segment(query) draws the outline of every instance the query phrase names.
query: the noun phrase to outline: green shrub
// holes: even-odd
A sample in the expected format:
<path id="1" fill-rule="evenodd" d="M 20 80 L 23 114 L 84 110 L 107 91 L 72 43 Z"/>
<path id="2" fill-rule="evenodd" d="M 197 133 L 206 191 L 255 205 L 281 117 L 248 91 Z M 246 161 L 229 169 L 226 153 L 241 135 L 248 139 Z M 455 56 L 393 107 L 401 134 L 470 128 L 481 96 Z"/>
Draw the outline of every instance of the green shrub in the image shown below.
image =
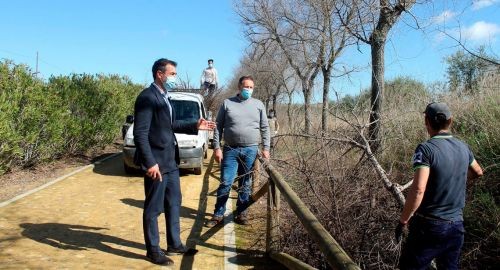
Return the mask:
<path id="1" fill-rule="evenodd" d="M 23 79 L 30 78 L 28 69 L 24 66 L 16 66 L 10 61 L 2 61 L 0 64 L 0 145 L 0 174 L 4 173 L 12 164 L 16 160 L 22 155 L 22 150 L 19 146 L 20 137 L 16 129 L 16 116 L 19 109 L 22 96 L 22 92 L 25 88 L 27 84 Z"/>
<path id="2" fill-rule="evenodd" d="M 73 74 L 69 76 L 50 77 L 47 83 L 34 77 L 29 68 L 23 65 L 16 65 L 7 60 L 0 62 L 0 138 L 0 175 L 13 166 L 32 166 L 42 162 L 55 159 L 67 155 L 79 155 L 108 145 L 114 141 L 119 135 L 124 116 L 132 111 L 135 98 L 142 86 L 132 83 L 128 78 L 115 75 L 103 75 Z"/>
<path id="3" fill-rule="evenodd" d="M 108 76 L 102 75 L 74 74 L 69 77 L 65 76 L 53 77 L 49 79 L 49 86 L 59 93 L 66 102 L 65 109 L 69 114 L 69 121 L 66 131 L 68 137 L 66 148 L 73 154 L 80 154 L 94 147 L 102 147 L 109 144 L 118 136 L 120 129 L 116 128 L 122 124 L 125 115 L 133 110 L 133 103 L 137 94 L 141 87 L 132 83 L 129 79 L 113 75 Z"/>

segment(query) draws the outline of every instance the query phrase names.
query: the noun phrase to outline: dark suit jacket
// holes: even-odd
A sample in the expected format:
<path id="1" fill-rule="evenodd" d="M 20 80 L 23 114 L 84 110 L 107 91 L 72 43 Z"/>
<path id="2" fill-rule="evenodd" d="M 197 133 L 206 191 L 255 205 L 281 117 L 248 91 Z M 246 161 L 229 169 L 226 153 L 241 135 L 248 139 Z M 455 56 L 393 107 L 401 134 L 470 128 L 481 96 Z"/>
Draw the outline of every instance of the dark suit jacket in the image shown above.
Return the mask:
<path id="1" fill-rule="evenodd" d="M 197 134 L 197 122 L 171 121 L 174 117 L 171 116 L 168 106 L 157 88 L 152 84 L 140 93 L 135 102 L 134 139 L 136 150 L 134 161 L 138 165 L 145 171 L 158 163 L 161 172 L 164 173 L 178 169 L 179 159 L 179 152 L 174 132 L 179 132 L 189 134 Z"/>

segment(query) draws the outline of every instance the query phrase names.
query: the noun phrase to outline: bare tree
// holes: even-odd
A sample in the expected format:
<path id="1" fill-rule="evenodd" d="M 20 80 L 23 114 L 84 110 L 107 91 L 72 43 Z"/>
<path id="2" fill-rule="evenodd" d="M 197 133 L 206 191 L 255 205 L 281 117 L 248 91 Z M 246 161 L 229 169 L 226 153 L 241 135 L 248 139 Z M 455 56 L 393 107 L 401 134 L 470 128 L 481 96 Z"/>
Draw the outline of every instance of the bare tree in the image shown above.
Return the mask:
<path id="1" fill-rule="evenodd" d="M 260 46 L 262 44 L 252 44 L 240 61 L 240 65 L 237 72 L 235 74 L 233 80 L 236 83 L 240 76 L 247 75 L 252 75 L 254 79 L 256 87 L 253 95 L 257 98 L 263 101 L 268 109 L 270 108 L 270 104 L 272 101 L 274 110 L 275 108 L 277 100 L 282 98 L 286 94 L 285 89 L 285 83 L 288 81 L 284 77 L 289 68 L 288 64 L 280 50 L 275 44 L 266 44 L 271 46 L 266 47 Z"/>
<path id="2" fill-rule="evenodd" d="M 320 65 L 323 77 L 323 94 L 321 127 L 323 131 L 327 130 L 328 117 L 329 113 L 329 97 L 331 78 L 334 67 L 335 60 L 339 57 L 342 52 L 350 43 L 352 36 L 346 31 L 342 25 L 342 23 L 334 13 L 337 10 L 342 9 L 348 9 L 344 11 L 347 15 L 344 21 L 345 23 L 349 24 L 354 14 L 354 9 L 344 6 L 338 4 L 338 0 L 317 0 L 313 1 L 308 1 L 316 14 L 317 21 L 315 26 L 310 27 L 313 31 L 317 31 L 319 39 L 314 45 L 318 46 L 318 50 L 320 54 Z M 339 5 L 338 8 L 334 5 Z"/>
<path id="3" fill-rule="evenodd" d="M 267 109 L 270 109 L 270 103 L 272 102 L 274 108 L 276 100 L 282 93 L 285 81 L 283 79 L 284 73 L 288 66 L 286 59 L 284 59 L 277 44 L 271 43 L 267 47 L 259 46 L 253 46 L 252 51 L 246 59 L 248 61 L 243 65 L 251 70 L 249 74 L 253 74 L 256 81 L 257 89 L 258 90 L 257 94 L 265 103 Z"/>
<path id="4" fill-rule="evenodd" d="M 310 31 L 309 25 L 314 25 L 317 15 L 315 11 L 308 4 L 298 0 L 239 0 L 236 5 L 236 11 L 239 15 L 245 28 L 245 34 L 250 42 L 264 46 L 271 43 L 277 44 L 281 51 L 285 56 L 289 64 L 301 82 L 304 99 L 305 121 L 305 133 L 309 133 L 311 129 L 310 106 L 315 79 L 320 71 L 321 56 L 317 47 L 311 46 L 315 41 L 319 39 L 317 32 Z"/>
<path id="5" fill-rule="evenodd" d="M 289 128 L 293 127 L 293 123 L 294 115 L 293 117 L 292 107 L 293 97 L 296 92 L 296 90 L 298 82 L 295 77 L 293 73 L 294 72 L 288 72 L 284 74 L 283 79 L 284 90 L 284 94 L 286 94 L 287 100 L 287 112 L 288 126 Z"/>
<path id="6" fill-rule="evenodd" d="M 177 88 L 182 89 L 195 89 L 188 74 L 186 72 L 186 76 L 185 79 L 179 76 L 179 80 Z"/>
<path id="7" fill-rule="evenodd" d="M 369 139 L 374 151 L 378 150 L 380 138 L 381 116 L 381 112 L 384 93 L 384 80 L 385 64 L 384 60 L 385 50 L 385 46 L 389 32 L 395 24 L 403 12 L 408 11 L 416 2 L 416 0 L 343 0 L 344 6 L 348 6 L 356 9 L 356 14 L 353 20 L 348 21 L 349 14 L 338 8 L 339 17 L 346 29 L 360 41 L 370 45 L 371 49 L 372 76 L 371 83 L 371 107 L 370 116 Z"/>

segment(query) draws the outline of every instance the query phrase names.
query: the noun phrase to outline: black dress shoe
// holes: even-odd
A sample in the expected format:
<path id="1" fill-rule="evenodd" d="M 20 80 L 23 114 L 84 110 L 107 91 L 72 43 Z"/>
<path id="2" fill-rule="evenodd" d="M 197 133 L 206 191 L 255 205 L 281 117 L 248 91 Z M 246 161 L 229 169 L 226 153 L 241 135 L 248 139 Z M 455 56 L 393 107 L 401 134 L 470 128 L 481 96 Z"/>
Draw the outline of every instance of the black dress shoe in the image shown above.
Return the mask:
<path id="1" fill-rule="evenodd" d="M 152 263 L 160 265 L 172 265 L 174 262 L 170 258 L 166 257 L 164 253 L 160 251 L 161 252 L 147 252 L 146 256 L 149 258 Z"/>
<path id="2" fill-rule="evenodd" d="M 188 248 L 184 246 L 183 246 L 180 248 L 176 249 L 168 247 L 167 250 L 167 254 L 168 256 L 181 255 L 185 255 L 190 256 L 194 255 L 199 251 L 196 249 L 192 248 Z"/>

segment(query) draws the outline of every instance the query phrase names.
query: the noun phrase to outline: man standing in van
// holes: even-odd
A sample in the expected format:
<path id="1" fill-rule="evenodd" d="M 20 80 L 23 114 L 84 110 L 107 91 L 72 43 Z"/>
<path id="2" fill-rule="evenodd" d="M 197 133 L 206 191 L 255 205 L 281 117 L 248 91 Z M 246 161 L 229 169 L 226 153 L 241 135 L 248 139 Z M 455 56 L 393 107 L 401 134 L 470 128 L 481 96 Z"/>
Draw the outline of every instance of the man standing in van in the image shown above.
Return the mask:
<path id="1" fill-rule="evenodd" d="M 218 76 L 217 71 L 213 65 L 213 59 L 209 59 L 208 62 L 208 67 L 203 70 L 200 81 L 203 90 L 204 90 L 206 94 L 208 89 L 208 95 L 212 94 L 214 90 L 218 89 L 217 88 L 218 82 Z"/>
<path id="2" fill-rule="evenodd" d="M 221 182 L 217 190 L 217 199 L 214 214 L 212 218 L 205 223 L 206 227 L 213 227 L 222 221 L 231 187 L 238 173 L 239 176 L 238 181 L 238 187 L 237 214 L 234 221 L 243 225 L 248 224 L 247 209 L 250 200 L 251 184 L 251 170 L 257 155 L 259 143 L 263 145 L 262 155 L 265 159 L 270 157 L 269 151 L 270 147 L 270 135 L 265 106 L 261 101 L 251 97 L 254 90 L 254 79 L 250 76 L 244 76 L 239 79 L 238 86 L 239 90 L 237 95 L 231 98 L 225 100 L 221 106 L 216 119 L 217 128 L 215 129 L 213 141 L 216 161 L 221 163 Z M 225 143 L 221 150 L 221 138 L 223 138 Z"/>
<path id="3" fill-rule="evenodd" d="M 450 128 L 452 121 L 452 115 L 447 105 L 443 103 L 430 103 L 424 111 L 425 126 L 431 138 L 417 147 L 413 158 L 414 179 L 409 191 L 395 234 L 398 243 L 401 239 L 403 230 L 409 223 L 409 236 L 403 248 L 400 260 L 400 269 L 428 269 L 432 260 L 436 259 L 438 269 L 458 269 L 460 251 L 464 240 L 463 211 L 465 201 L 466 181 L 479 177 L 484 173 L 467 145 L 450 134 Z"/>
<path id="4" fill-rule="evenodd" d="M 160 247 L 157 217 L 163 212 L 165 213 L 167 246 L 167 255 L 194 255 L 198 250 L 188 248 L 183 245 L 180 238 L 180 217 L 181 195 L 178 163 L 179 165 L 179 151 L 174 132 L 181 132 L 189 134 L 196 134 L 198 130 L 209 130 L 215 127 L 215 123 L 202 118 L 191 122 L 175 121 L 174 112 L 169 96 L 168 91 L 175 88 L 177 62 L 162 58 L 156 61 L 153 65 L 152 70 L 154 82 L 140 93 L 135 102 L 135 109 L 134 140 L 136 147 L 134 162 L 145 171 L 144 182 L 145 197 L 143 215 L 143 226 L 145 242 L 147 251 L 146 255 L 149 260 L 156 264 L 166 265 L 173 264 L 172 260 L 165 255 Z"/>

